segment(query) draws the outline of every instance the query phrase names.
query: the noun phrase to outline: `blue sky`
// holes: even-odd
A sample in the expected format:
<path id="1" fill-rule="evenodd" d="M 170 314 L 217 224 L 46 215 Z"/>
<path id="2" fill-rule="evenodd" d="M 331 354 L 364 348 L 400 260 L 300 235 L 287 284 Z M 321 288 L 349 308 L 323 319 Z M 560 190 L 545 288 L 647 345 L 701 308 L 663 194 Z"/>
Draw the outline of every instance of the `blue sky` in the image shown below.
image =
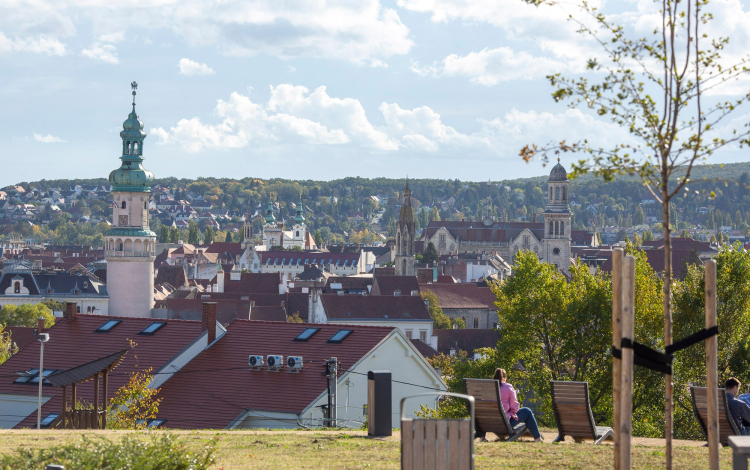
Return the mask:
<path id="1" fill-rule="evenodd" d="M 585 111 L 571 110 L 552 101 L 545 76 L 550 73 L 581 74 L 586 59 L 598 51 L 591 42 L 579 36 L 560 10 L 529 7 L 520 0 L 397 0 L 319 1 L 247 0 L 121 0 L 0 1 L 0 90 L 3 155 L 0 185 L 37 179 L 103 177 L 119 165 L 120 129 L 130 109 L 130 81 L 138 81 L 137 109 L 149 135 L 144 145 L 145 166 L 158 176 L 277 177 L 300 179 L 329 179 L 351 176 L 458 178 L 473 181 L 534 176 L 547 172 L 538 162 L 524 164 L 517 153 L 524 144 L 585 138 L 600 146 L 628 140 L 625 131 Z M 728 60 L 747 54 L 750 14 L 740 1 L 713 1 L 714 29 L 731 36 Z M 656 5 L 648 0 L 603 3 L 601 7 L 635 34 L 646 35 L 654 26 Z M 713 99 L 735 98 L 750 88 L 744 80 L 714 93 Z M 748 159 L 740 149 L 721 151 L 713 161 L 740 161 Z M 749 120 L 742 110 L 731 124 L 740 127 Z"/>

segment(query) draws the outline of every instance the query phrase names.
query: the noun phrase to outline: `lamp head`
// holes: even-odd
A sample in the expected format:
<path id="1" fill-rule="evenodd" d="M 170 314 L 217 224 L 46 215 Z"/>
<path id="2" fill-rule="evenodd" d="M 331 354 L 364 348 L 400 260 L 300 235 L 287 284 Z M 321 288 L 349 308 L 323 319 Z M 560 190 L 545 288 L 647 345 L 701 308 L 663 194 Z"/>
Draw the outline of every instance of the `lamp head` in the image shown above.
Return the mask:
<path id="1" fill-rule="evenodd" d="M 44 343 L 48 341 L 49 339 L 49 334 L 47 333 L 41 333 L 40 335 L 39 333 L 38 341 L 41 341 L 39 342 Z"/>

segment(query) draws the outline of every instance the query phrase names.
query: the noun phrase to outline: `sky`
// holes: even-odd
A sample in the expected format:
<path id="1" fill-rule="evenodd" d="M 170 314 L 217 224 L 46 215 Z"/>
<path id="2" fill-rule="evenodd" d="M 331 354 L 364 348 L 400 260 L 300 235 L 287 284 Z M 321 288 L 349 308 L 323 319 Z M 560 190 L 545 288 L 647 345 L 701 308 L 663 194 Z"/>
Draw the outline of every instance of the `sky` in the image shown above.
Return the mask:
<path id="1" fill-rule="evenodd" d="M 144 145 L 144 166 L 158 177 L 248 177 L 328 180 L 347 176 L 441 178 L 481 181 L 537 176 L 549 171 L 538 162 L 524 163 L 518 155 L 523 145 L 586 139 L 595 147 L 631 140 L 625 130 L 586 109 L 572 109 L 553 101 L 546 75 L 560 73 L 575 76 L 586 74 L 586 60 L 600 53 L 596 43 L 580 35 L 567 17 L 574 5 L 533 7 L 520 0 L 118 0 L 0 0 L 0 140 L 4 149 L 0 169 L 0 185 L 44 179 L 105 177 L 119 165 L 122 123 L 130 111 L 132 80 L 138 83 L 136 107 L 148 136 Z M 724 52 L 727 62 L 745 57 L 750 40 L 749 6 L 737 0 L 715 0 L 709 6 L 715 18 L 709 29 L 730 36 L 731 42 Z M 649 35 L 658 21 L 657 5 L 648 0 L 593 1 L 612 19 L 624 24 L 629 35 Z M 750 81 L 744 79 L 711 91 L 711 101 L 733 100 L 750 90 Z M 746 151 L 733 146 L 712 156 L 712 162 L 747 161 Z M 750 115 L 742 108 L 722 130 L 746 125 Z M 577 157 L 565 155 L 564 165 Z"/>

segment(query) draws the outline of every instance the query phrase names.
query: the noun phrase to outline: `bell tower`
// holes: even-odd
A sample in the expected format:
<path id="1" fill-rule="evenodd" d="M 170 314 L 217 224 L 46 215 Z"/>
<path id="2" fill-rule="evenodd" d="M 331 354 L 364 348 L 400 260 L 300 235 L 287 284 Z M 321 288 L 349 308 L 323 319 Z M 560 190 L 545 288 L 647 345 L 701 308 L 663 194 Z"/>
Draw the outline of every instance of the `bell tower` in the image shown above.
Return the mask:
<path id="1" fill-rule="evenodd" d="M 121 131 L 122 145 L 121 167 L 109 173 L 109 181 L 112 186 L 113 206 L 112 228 L 105 234 L 105 256 L 107 263 L 107 289 L 110 299 L 109 311 L 111 315 L 133 317 L 149 317 L 154 304 L 154 284 L 153 263 L 155 256 L 156 234 L 149 229 L 148 208 L 154 176 L 151 172 L 143 168 L 143 144 L 146 134 L 143 130 L 143 124 L 135 110 L 136 82 L 132 82 L 132 110 Z"/>
<path id="2" fill-rule="evenodd" d="M 396 244 L 395 267 L 395 274 L 399 276 L 416 276 L 415 241 L 416 226 L 413 217 L 413 212 L 411 202 L 411 192 L 408 185 L 408 177 L 403 194 L 403 198 L 399 218 L 396 229 Z"/>
<path id="3" fill-rule="evenodd" d="M 242 248 L 246 250 L 254 246 L 253 241 L 253 230 L 251 202 L 250 198 L 248 198 L 247 208 L 245 216 L 245 220 L 243 226 L 243 240 L 241 244 Z"/>
<path id="4" fill-rule="evenodd" d="M 544 222 L 545 232 L 543 244 L 542 260 L 554 265 L 563 272 L 567 272 L 570 264 L 571 226 L 572 214 L 570 210 L 568 197 L 569 181 L 566 170 L 559 162 L 552 168 L 548 182 L 548 192 L 547 205 L 544 215 Z"/>

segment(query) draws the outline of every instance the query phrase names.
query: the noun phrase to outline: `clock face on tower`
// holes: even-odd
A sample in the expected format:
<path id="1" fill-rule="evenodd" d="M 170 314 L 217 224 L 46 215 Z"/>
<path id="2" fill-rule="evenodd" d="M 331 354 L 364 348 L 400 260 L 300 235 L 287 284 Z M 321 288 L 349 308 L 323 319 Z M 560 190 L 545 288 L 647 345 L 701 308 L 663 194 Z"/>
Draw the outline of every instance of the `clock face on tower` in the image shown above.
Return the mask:
<path id="1" fill-rule="evenodd" d="M 119 218 L 119 226 L 127 226 L 128 224 L 128 216 L 126 215 L 120 215 Z"/>

